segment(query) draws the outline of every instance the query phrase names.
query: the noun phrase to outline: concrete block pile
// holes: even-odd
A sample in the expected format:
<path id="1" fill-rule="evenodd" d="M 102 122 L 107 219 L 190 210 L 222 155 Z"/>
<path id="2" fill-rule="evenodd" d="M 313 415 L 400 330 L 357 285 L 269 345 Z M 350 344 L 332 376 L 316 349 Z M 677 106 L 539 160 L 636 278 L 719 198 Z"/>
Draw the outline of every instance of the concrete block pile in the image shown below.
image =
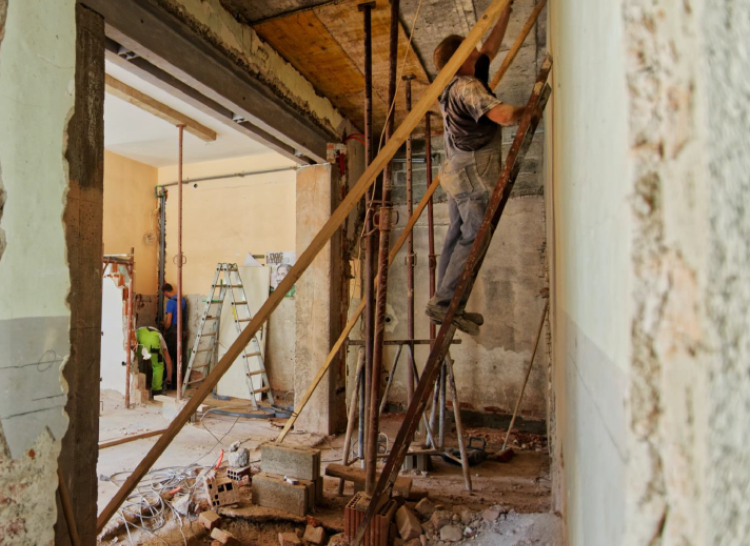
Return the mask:
<path id="1" fill-rule="evenodd" d="M 268 444 L 261 447 L 261 472 L 253 477 L 252 490 L 254 503 L 266 507 L 275 508 L 299 516 L 304 516 L 314 510 L 316 504 L 323 498 L 323 478 L 320 474 L 320 451 L 311 448 Z"/>

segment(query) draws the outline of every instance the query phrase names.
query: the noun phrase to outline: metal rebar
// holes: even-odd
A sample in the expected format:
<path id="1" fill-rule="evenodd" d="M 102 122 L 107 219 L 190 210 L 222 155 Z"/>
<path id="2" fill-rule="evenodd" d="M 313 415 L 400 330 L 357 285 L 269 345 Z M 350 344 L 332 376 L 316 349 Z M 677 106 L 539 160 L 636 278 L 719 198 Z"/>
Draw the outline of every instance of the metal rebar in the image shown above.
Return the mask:
<path id="1" fill-rule="evenodd" d="M 429 292 L 430 300 L 434 296 L 436 289 L 436 276 L 437 262 L 435 250 L 434 219 L 434 214 L 433 199 L 431 195 L 427 207 L 428 233 L 428 257 L 429 279 Z M 433 178 L 432 173 L 431 132 L 431 112 L 427 112 L 425 119 L 425 146 L 426 168 L 426 182 L 428 188 L 432 184 Z M 434 341 L 437 332 L 436 325 L 430 322 L 430 339 Z"/>
<path id="2" fill-rule="evenodd" d="M 160 326 L 164 324 L 164 309 L 165 303 L 164 299 L 163 286 L 165 282 L 166 248 L 166 203 L 167 195 L 166 191 L 162 189 L 161 193 L 157 193 L 160 208 L 159 213 L 159 225 L 158 276 L 157 298 L 158 298 L 157 320 L 156 324 Z"/>
<path id="3" fill-rule="evenodd" d="M 177 349 L 176 368 L 177 388 L 176 397 L 178 401 L 182 399 L 182 338 L 183 326 L 182 295 L 182 273 L 183 261 L 182 238 L 183 208 L 183 156 L 184 134 L 184 125 L 178 125 L 179 137 L 178 168 L 178 210 L 177 273 L 177 339 L 176 343 Z"/>
<path id="4" fill-rule="evenodd" d="M 414 274 L 415 262 L 413 229 L 407 238 L 407 255 L 406 259 L 407 277 L 407 336 L 408 340 L 414 340 L 415 336 Z M 406 187 L 407 209 L 407 220 L 413 216 L 413 134 L 408 137 L 406 144 Z M 410 347 L 407 380 L 407 402 L 411 403 L 415 382 L 413 361 L 414 348 L 413 343 Z M 405 101 L 406 111 L 410 112 L 412 108 L 412 85 L 413 75 L 404 75 L 403 79 L 405 83 Z"/>
<path id="5" fill-rule="evenodd" d="M 365 251 L 365 262 L 363 283 L 366 306 L 365 311 L 364 331 L 365 343 L 365 363 L 363 393 L 360 404 L 362 411 L 360 415 L 360 433 L 359 454 L 362 468 L 365 468 L 365 455 L 367 439 L 366 429 L 368 425 L 364 415 L 369 410 L 372 380 L 375 303 L 375 252 L 376 244 L 373 217 L 374 189 L 375 185 L 366 193 L 366 218 L 364 227 Z M 364 36 L 364 68 L 365 90 L 364 115 L 365 129 L 364 133 L 365 147 L 365 169 L 370 165 L 373 155 L 372 111 L 373 97 L 372 84 L 372 10 L 375 6 L 375 2 L 368 2 L 359 5 L 358 9 L 363 12 Z"/>
<path id="6" fill-rule="evenodd" d="M 379 424 L 380 380 L 383 358 L 388 278 L 392 204 L 391 203 L 393 166 L 390 160 L 383 171 L 382 197 L 378 225 L 380 235 L 379 240 L 378 267 L 377 271 L 378 283 L 375 312 L 375 325 L 373 349 L 373 359 L 366 453 L 366 494 L 371 496 L 374 492 L 377 479 L 377 444 Z M 399 13 L 399 0 L 391 0 L 391 6 L 388 105 L 395 105 L 396 78 L 398 51 Z M 385 142 L 389 140 L 393 132 L 395 113 L 395 106 L 387 117 L 385 129 Z"/>
<path id="7" fill-rule="evenodd" d="M 134 277 L 135 273 L 134 260 L 130 266 L 126 266 L 130 279 L 128 294 L 127 309 L 126 314 L 127 318 L 126 339 L 126 374 L 125 397 L 125 405 L 126 409 L 131 409 L 131 404 L 130 398 L 132 367 L 132 351 L 131 342 L 133 334 L 133 324 L 135 292 L 135 282 Z M 134 248 L 131 247 L 131 256 L 134 256 Z"/>
<path id="8" fill-rule="evenodd" d="M 357 402 L 360 386 L 362 372 L 364 368 L 364 348 L 359 349 L 357 363 L 355 374 L 355 383 L 352 392 L 351 401 L 349 409 L 347 426 L 343 448 L 342 464 L 347 465 L 351 463 L 349 458 L 351 447 L 351 442 L 357 410 Z M 341 479 L 338 486 L 338 496 L 343 495 L 345 481 Z"/>

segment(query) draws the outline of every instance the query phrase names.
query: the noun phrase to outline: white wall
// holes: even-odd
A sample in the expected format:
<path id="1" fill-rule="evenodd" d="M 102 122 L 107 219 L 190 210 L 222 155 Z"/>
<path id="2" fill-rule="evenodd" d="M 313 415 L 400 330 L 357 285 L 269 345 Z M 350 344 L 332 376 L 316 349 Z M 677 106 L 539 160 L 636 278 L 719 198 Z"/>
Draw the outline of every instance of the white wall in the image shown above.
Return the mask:
<path id="1" fill-rule="evenodd" d="M 556 465 L 556 505 L 564 511 L 571 545 L 621 545 L 625 528 L 625 474 L 627 458 L 625 401 L 630 347 L 630 253 L 631 225 L 628 199 L 631 188 L 625 77 L 625 63 L 619 2 L 601 2 L 597 0 L 572 0 L 550 5 L 549 42 L 554 62 L 554 94 L 547 113 L 548 147 L 546 156 L 552 158 L 547 184 L 550 265 L 552 280 L 554 360 L 554 453 Z"/>

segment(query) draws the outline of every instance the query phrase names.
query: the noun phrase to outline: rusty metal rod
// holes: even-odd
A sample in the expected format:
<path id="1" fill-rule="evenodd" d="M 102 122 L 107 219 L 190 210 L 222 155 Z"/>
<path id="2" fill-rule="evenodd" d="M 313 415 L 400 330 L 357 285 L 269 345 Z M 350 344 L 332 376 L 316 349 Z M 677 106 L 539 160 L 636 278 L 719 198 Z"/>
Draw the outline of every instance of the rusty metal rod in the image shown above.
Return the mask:
<path id="1" fill-rule="evenodd" d="M 433 197 L 431 195 L 427 207 L 428 239 L 428 259 L 429 281 L 429 295 L 430 299 L 434 296 L 436 289 L 436 276 L 437 262 L 435 250 L 434 215 Z M 432 134 L 431 125 L 431 112 L 427 112 L 425 119 L 425 146 L 426 168 L 426 183 L 428 187 L 432 184 L 432 159 L 431 138 Z M 430 339 L 434 341 L 436 334 L 436 325 L 430 322 Z"/>
<path id="2" fill-rule="evenodd" d="M 176 397 L 179 402 L 182 397 L 182 343 L 183 321 L 184 320 L 182 308 L 182 274 L 183 260 L 182 237 L 183 215 L 183 165 L 184 125 L 178 125 L 179 139 L 178 166 L 178 221 L 177 260 L 177 344 L 176 370 L 177 386 Z"/>
<path id="3" fill-rule="evenodd" d="M 415 339 L 414 271 L 415 266 L 414 241 L 413 231 L 411 231 L 407 240 L 406 266 L 407 282 L 407 337 L 410 341 Z M 412 219 L 414 202 L 413 195 L 413 134 L 406 140 L 406 188 L 407 210 L 407 219 Z M 415 379 L 413 371 L 413 362 L 414 346 L 410 345 L 407 381 L 407 402 L 411 403 L 414 389 Z M 412 75 L 404 75 L 403 79 L 405 83 L 405 101 L 406 111 L 410 112 L 412 108 L 412 81 L 416 78 Z"/>
<path id="4" fill-rule="evenodd" d="M 135 292 L 135 281 L 134 277 L 135 273 L 134 262 L 134 248 L 131 246 L 131 256 L 133 256 L 133 262 L 125 268 L 128 270 L 130 278 L 128 293 L 127 310 L 126 314 L 127 318 L 126 339 L 126 374 L 125 397 L 125 405 L 126 409 L 131 409 L 131 403 L 130 399 L 131 389 L 132 363 L 132 350 L 131 343 L 133 335 L 133 324 Z"/>
<path id="5" fill-rule="evenodd" d="M 437 336 L 434 349 L 430 353 L 412 403 L 409 407 L 372 496 L 372 500 L 352 542 L 352 546 L 359 546 L 382 499 L 389 494 L 409 448 L 409 440 L 413 435 L 419 423 L 419 418 L 424 411 L 434 383 L 450 347 L 450 342 L 456 331 L 452 322 L 462 299 L 472 285 L 479 272 L 485 254 L 509 198 L 520 169 L 522 160 L 528 150 L 551 91 L 546 82 L 553 64 L 549 56 L 543 64 L 500 177 L 491 197 L 484 217 L 463 272 Z"/>
<path id="6" fill-rule="evenodd" d="M 390 244 L 392 203 L 392 164 L 389 160 L 383 171 L 382 196 L 378 224 L 380 234 L 378 260 L 378 288 L 376 296 L 374 341 L 373 346 L 373 360 L 365 463 L 366 479 L 365 493 L 369 495 L 373 494 L 377 478 L 377 441 L 379 429 L 379 411 L 381 372 L 383 363 L 385 324 L 389 264 L 388 259 Z M 395 101 L 398 48 L 399 14 L 399 0 L 391 0 L 389 73 L 387 105 L 393 105 Z M 396 109 L 392 108 L 386 120 L 385 139 L 386 144 L 392 136 Z"/>
<path id="7" fill-rule="evenodd" d="M 521 389 L 516 403 L 514 409 L 511 421 L 508 427 L 501 450 L 502 451 L 506 449 L 509 437 L 514 425 L 525 391 L 531 372 L 543 329 L 545 320 L 549 307 L 549 300 L 547 300 L 540 319 L 533 350 Z"/>
<path id="8" fill-rule="evenodd" d="M 376 242 L 373 218 L 375 183 L 368 191 L 366 195 L 366 212 L 364 229 L 365 257 L 365 263 L 363 279 L 365 307 L 364 336 L 365 340 L 365 356 L 364 381 L 362 387 L 360 423 L 358 434 L 359 441 L 358 450 L 362 468 L 365 464 L 366 435 L 367 423 L 363 413 L 368 410 L 372 382 L 375 303 L 375 256 Z M 365 90 L 364 115 L 365 129 L 365 169 L 370 165 L 373 155 L 373 131 L 372 124 L 373 102 L 372 71 L 372 9 L 376 7 L 376 2 L 366 2 L 357 7 L 363 14 L 364 38 L 364 68 Z"/>
<path id="9" fill-rule="evenodd" d="M 352 392 L 351 401 L 349 409 L 347 426 L 343 448 L 342 464 L 349 465 L 350 461 L 349 457 L 351 448 L 351 443 L 357 411 L 357 404 L 365 358 L 364 357 L 364 348 L 360 347 L 358 357 L 355 375 L 355 383 Z M 338 486 L 338 496 L 343 495 L 345 481 L 341 479 Z"/>
<path id="10" fill-rule="evenodd" d="M 453 371 L 453 361 L 449 353 L 444 361 L 444 367 L 450 386 L 453 409 L 456 428 L 456 433 L 461 459 L 461 464 L 466 488 L 469 493 L 472 493 L 472 484 L 466 446 L 464 438 L 462 420 L 460 414 L 460 404 L 458 399 L 457 388 Z"/>

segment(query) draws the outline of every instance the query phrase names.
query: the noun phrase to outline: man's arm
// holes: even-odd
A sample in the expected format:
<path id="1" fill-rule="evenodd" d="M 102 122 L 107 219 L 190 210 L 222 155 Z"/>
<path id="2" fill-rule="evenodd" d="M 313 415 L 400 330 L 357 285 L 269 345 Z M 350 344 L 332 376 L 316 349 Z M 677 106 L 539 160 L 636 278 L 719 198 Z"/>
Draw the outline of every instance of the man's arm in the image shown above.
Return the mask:
<path id="1" fill-rule="evenodd" d="M 492 121 L 500 125 L 508 126 L 517 124 L 523 115 L 525 108 L 505 104 L 501 104 L 492 108 L 486 115 Z"/>
<path id="2" fill-rule="evenodd" d="M 160 333 L 159 337 L 161 349 L 161 353 L 165 361 L 167 368 L 167 373 L 166 382 L 171 383 L 173 372 L 173 365 L 170 354 L 169 355 L 168 347 L 164 338 Z"/>
<path id="3" fill-rule="evenodd" d="M 172 323 L 172 313 L 170 312 L 165 314 L 163 325 L 162 325 L 165 331 L 168 330 Z"/>
<path id="4" fill-rule="evenodd" d="M 511 7 L 512 1 L 511 1 L 501 15 L 498 21 L 488 37 L 484 42 L 480 49 L 480 53 L 488 56 L 492 60 L 496 57 L 507 29 L 512 9 Z"/>

